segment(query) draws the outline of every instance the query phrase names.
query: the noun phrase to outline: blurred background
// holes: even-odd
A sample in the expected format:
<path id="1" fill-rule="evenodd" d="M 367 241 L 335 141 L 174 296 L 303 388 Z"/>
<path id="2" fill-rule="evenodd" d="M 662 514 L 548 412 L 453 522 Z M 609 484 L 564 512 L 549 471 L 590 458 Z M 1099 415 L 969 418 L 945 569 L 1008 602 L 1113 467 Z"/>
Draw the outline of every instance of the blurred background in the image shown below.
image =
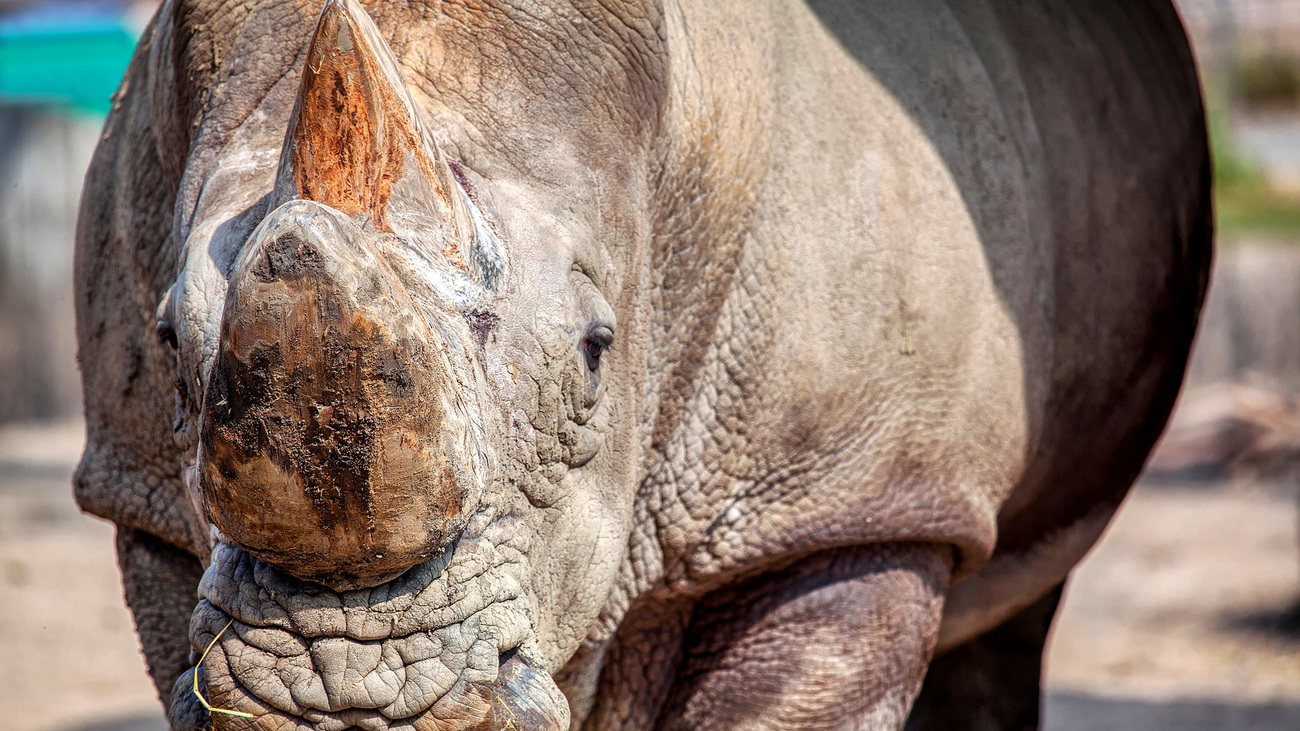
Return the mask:
<path id="1" fill-rule="evenodd" d="M 1046 667 L 1045 728 L 1049 731 L 1300 730 L 1300 251 L 1300 0 L 1178 0 L 1193 38 L 1207 94 L 1216 164 L 1219 255 L 1197 350 L 1175 420 L 1141 481 L 1103 541 L 1075 574 L 1056 624 Z M 155 0 L 0 0 L 0 726 L 19 731 L 161 731 L 166 728 L 120 593 L 111 526 L 77 513 L 69 483 L 83 441 L 71 293 L 73 235 L 81 183 L 114 91 Z"/>

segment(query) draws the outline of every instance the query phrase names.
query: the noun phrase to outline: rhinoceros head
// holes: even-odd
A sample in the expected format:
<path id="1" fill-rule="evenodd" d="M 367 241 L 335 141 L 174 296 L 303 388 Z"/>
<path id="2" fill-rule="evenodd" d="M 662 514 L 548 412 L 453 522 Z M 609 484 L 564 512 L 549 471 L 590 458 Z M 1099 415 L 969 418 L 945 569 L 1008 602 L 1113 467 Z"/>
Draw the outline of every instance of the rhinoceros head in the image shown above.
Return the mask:
<path id="1" fill-rule="evenodd" d="M 598 257 L 601 209 L 570 197 L 570 188 L 529 174 L 485 176 L 446 155 L 376 24 L 354 0 L 329 0 L 312 36 L 270 192 L 245 217 L 259 217 L 229 265 L 219 319 L 200 362 L 202 401 L 194 406 L 198 448 L 186 480 L 198 512 L 211 527 L 211 555 L 190 632 L 199 669 L 181 676 L 173 693 L 172 721 L 178 728 L 201 724 L 207 702 L 215 728 L 501 728 L 568 728 L 568 706 L 549 675 L 561 667 L 605 603 L 626 542 L 636 457 L 631 419 L 614 420 L 607 390 L 622 390 L 619 409 L 635 409 L 629 360 L 620 357 L 614 310 L 607 300 L 609 263 Z M 198 308 L 192 274 L 173 288 L 172 306 L 181 325 L 214 319 L 212 304 Z M 179 338 L 202 343 L 204 333 Z"/>

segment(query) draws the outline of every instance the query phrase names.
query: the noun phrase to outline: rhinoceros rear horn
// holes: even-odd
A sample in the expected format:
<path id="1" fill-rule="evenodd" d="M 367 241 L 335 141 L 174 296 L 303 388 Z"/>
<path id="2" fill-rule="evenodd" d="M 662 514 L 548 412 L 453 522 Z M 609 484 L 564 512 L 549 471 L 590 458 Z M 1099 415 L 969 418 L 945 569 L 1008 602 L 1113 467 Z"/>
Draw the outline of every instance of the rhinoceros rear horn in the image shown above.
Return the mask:
<path id="1" fill-rule="evenodd" d="M 417 233 L 424 244 L 440 250 L 449 262 L 469 271 L 464 252 L 477 244 L 476 211 L 450 170 L 431 135 L 426 130 L 394 55 L 365 10 L 354 0 L 327 0 L 311 41 L 298 96 L 280 160 L 276 184 L 276 205 L 298 198 L 325 204 L 382 233 Z"/>

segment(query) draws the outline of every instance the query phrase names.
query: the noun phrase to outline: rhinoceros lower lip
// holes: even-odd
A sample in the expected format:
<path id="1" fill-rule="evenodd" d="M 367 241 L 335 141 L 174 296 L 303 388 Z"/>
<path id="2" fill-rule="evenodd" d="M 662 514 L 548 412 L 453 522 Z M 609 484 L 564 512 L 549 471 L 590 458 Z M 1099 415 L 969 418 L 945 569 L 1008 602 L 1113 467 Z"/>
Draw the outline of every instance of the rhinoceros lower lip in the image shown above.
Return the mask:
<path id="1" fill-rule="evenodd" d="M 191 624 L 191 641 L 200 650 L 229 623 L 202 666 L 201 683 L 212 706 L 272 719 L 274 728 L 327 730 L 353 728 L 369 729 L 424 728 L 420 720 L 428 715 L 445 722 L 487 703 L 488 691 L 496 680 L 501 653 L 519 646 L 529 634 L 528 613 L 521 597 L 516 560 L 486 541 L 463 535 L 448 551 L 386 584 L 363 590 L 336 592 L 293 579 L 236 547 L 219 542 L 200 586 L 200 601 Z"/>

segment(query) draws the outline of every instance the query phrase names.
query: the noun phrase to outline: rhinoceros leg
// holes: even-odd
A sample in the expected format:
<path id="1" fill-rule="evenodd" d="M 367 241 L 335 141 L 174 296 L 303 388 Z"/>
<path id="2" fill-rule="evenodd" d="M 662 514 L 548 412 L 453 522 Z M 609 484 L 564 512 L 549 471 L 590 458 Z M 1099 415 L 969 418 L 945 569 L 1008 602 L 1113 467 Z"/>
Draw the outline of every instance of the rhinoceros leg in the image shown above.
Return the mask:
<path id="1" fill-rule="evenodd" d="M 850 548 L 818 555 L 789 568 L 707 597 L 697 608 L 687 634 L 685 655 L 678 681 L 660 717 L 659 729 L 899 729 L 924 677 L 937 634 L 952 559 L 948 549 L 911 543 Z"/>
<path id="2" fill-rule="evenodd" d="M 1035 731 L 1039 728 L 1041 668 L 1044 645 L 1062 593 L 1063 583 L 1036 602 L 996 628 L 939 656 L 933 661 L 906 727 L 906 731 Z"/>
<path id="3" fill-rule="evenodd" d="M 190 620 L 197 597 L 197 590 L 203 567 L 194 556 L 173 546 L 150 534 L 129 528 L 119 528 L 117 534 L 117 551 L 126 600 L 132 612 L 150 674 L 165 705 L 169 698 L 176 679 L 191 666 L 189 631 Z"/>

